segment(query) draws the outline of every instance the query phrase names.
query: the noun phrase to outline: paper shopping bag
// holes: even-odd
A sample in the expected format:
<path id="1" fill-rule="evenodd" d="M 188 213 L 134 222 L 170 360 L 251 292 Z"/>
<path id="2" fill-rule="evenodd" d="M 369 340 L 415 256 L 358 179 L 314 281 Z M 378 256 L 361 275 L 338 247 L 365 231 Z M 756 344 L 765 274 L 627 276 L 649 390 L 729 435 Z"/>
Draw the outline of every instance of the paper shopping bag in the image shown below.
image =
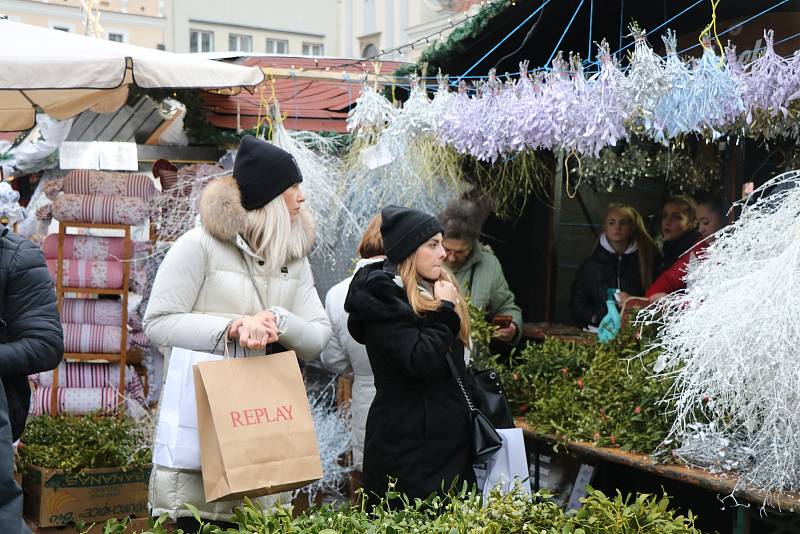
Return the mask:
<path id="1" fill-rule="evenodd" d="M 517 484 L 522 492 L 530 494 L 530 484 L 526 481 L 529 477 L 529 471 L 522 429 L 514 428 L 512 429 L 497 429 L 503 440 L 502 447 L 488 463 L 474 466 L 478 487 L 483 489 L 484 503 L 492 490 L 496 489 L 503 493 L 509 493 Z"/>
<path id="2" fill-rule="evenodd" d="M 248 496 L 255 497 L 298 488 L 323 477 L 315 430 L 303 381 L 295 353 L 291 351 L 266 356 L 198 363 L 194 367 L 195 385 L 203 483 L 207 502 Z"/>
<path id="3" fill-rule="evenodd" d="M 158 465 L 179 469 L 201 470 L 194 381 L 192 366 L 196 362 L 221 360 L 222 356 L 193 351 L 176 347 L 171 350 L 168 365 L 166 379 L 162 393 L 155 435 L 154 454 L 153 461 Z"/>

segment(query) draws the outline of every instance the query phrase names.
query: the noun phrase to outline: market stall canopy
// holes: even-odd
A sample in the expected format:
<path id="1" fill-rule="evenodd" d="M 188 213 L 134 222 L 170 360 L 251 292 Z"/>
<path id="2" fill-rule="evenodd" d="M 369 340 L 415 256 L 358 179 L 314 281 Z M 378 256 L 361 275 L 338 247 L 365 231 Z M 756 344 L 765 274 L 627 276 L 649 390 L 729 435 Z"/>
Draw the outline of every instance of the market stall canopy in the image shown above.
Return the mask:
<path id="1" fill-rule="evenodd" d="M 363 68 L 358 59 L 342 58 L 265 55 L 253 54 L 232 59 L 233 63 L 244 66 L 253 66 L 266 69 L 267 73 L 274 76 L 276 72 L 288 69 L 300 75 L 276 79 L 274 85 L 274 98 L 281 103 L 285 115 L 284 126 L 291 130 L 347 132 L 347 116 L 361 92 L 361 79 L 364 72 L 371 73 L 375 67 L 369 62 L 363 62 Z M 270 95 L 269 86 L 265 85 L 263 95 L 260 90 L 252 94 L 225 95 L 207 93 L 202 96 L 208 112 L 208 121 L 217 128 L 246 129 L 255 127 L 264 115 L 262 101 Z M 381 79 L 391 81 L 392 72 L 409 63 L 384 61 L 379 64 Z M 319 75 L 318 79 L 302 78 L 302 69 L 307 69 L 305 74 L 312 73 Z M 348 78 L 341 76 L 342 65 L 350 63 Z M 331 69 L 330 73 L 319 69 Z M 326 79 L 325 74 L 333 75 Z"/>
<path id="2" fill-rule="evenodd" d="M 0 19 L 0 131 L 24 130 L 34 126 L 37 106 L 56 120 L 70 118 L 88 109 L 99 112 L 114 111 L 126 102 L 129 84 L 144 88 L 163 88 L 176 89 L 199 88 L 234 94 L 242 87 L 251 89 L 263 82 L 265 74 L 258 68 L 233 65 L 196 57 L 189 54 L 178 54 L 92 38 Z"/>

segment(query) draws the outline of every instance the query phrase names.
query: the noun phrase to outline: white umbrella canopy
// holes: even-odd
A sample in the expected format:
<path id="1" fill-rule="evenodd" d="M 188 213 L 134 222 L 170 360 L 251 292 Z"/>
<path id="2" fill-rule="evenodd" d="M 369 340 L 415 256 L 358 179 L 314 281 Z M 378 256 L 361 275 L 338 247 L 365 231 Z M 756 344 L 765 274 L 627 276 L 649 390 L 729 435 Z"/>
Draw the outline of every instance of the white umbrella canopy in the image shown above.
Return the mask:
<path id="1" fill-rule="evenodd" d="M 250 90 L 264 81 L 264 73 L 256 67 L 245 67 L 204 59 L 188 54 L 178 54 L 92 38 L 1 19 L 0 24 L 0 131 L 24 130 L 34 126 L 37 106 L 52 117 L 61 120 L 72 117 L 88 109 L 99 112 L 109 112 L 117 109 L 126 101 L 128 85 L 134 84 L 142 88 L 160 88 L 181 89 L 196 88 L 237 92 L 242 86 Z"/>

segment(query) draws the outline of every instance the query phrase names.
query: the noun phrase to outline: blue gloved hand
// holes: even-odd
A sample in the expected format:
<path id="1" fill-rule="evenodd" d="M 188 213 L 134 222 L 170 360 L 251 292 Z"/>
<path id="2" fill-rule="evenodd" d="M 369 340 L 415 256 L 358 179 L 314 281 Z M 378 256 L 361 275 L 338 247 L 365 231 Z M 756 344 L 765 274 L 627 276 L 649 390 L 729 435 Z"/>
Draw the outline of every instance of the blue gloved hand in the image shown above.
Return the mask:
<path id="1" fill-rule="evenodd" d="M 601 321 L 598 328 L 598 338 L 601 343 L 605 343 L 615 338 L 621 327 L 621 317 L 617 308 L 615 296 L 616 289 L 607 289 L 607 299 L 606 304 L 608 312 Z"/>

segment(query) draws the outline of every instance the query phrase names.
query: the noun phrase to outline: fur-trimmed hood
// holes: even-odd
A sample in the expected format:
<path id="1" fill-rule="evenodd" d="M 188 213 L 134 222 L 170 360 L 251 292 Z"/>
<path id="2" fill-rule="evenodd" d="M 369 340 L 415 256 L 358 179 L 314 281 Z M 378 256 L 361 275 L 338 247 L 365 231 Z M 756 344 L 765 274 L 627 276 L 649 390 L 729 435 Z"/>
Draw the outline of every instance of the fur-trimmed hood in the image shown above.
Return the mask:
<path id="1" fill-rule="evenodd" d="M 212 181 L 207 184 L 202 192 L 198 207 L 202 226 L 209 234 L 218 239 L 224 241 L 236 242 L 237 235 L 243 232 L 247 223 L 246 210 L 242 207 L 240 194 L 238 186 L 233 176 L 229 175 Z M 315 228 L 314 219 L 307 207 L 303 207 L 298 214 L 300 223 L 307 238 L 305 241 L 307 244 L 300 257 L 307 256 L 312 251 L 314 244 Z M 298 258 L 289 258 L 290 261 Z"/>

